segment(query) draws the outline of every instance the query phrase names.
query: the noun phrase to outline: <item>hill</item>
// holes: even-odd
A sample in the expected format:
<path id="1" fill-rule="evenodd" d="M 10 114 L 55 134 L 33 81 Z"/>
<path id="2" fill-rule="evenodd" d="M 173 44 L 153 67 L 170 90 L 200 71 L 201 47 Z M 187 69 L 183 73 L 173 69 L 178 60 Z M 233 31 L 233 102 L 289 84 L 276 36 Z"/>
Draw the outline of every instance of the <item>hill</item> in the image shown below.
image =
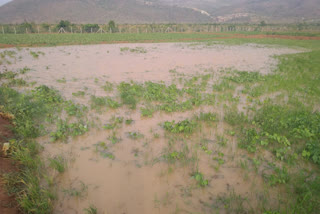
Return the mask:
<path id="1" fill-rule="evenodd" d="M 61 20 L 68 20 L 75 23 L 105 23 L 110 20 L 114 20 L 121 23 L 147 23 L 164 22 L 162 23 L 173 22 L 177 23 L 186 22 L 211 22 L 210 18 L 198 12 L 191 9 L 174 6 L 150 4 L 147 2 L 136 0 L 14 0 L 0 7 L 0 23 L 19 23 L 25 21 L 38 23 L 43 22 L 55 23 Z"/>
<path id="2" fill-rule="evenodd" d="M 259 22 L 263 19 L 269 23 L 278 23 L 303 22 L 301 21 L 313 22 L 320 21 L 320 0 L 226 0 L 129 0 L 14 0 L 0 7 L 0 23 L 20 23 L 24 21 L 40 23 L 44 22 L 55 23 L 63 19 L 68 20 L 74 23 L 105 23 L 110 20 L 114 20 L 118 23 L 198 23 L 225 22 Z"/>

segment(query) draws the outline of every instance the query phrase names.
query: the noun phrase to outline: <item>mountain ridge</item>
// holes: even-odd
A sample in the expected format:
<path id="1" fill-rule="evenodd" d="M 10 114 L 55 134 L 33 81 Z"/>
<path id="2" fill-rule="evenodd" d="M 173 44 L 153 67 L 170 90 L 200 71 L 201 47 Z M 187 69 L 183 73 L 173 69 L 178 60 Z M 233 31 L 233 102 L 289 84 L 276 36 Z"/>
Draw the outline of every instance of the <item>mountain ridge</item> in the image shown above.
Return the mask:
<path id="1" fill-rule="evenodd" d="M 61 20 L 68 20 L 74 23 L 105 23 L 110 20 L 114 20 L 118 23 L 127 23 L 131 24 L 144 23 L 201 23 L 224 22 L 242 22 L 257 23 L 265 19 L 268 23 L 285 22 L 287 23 L 308 21 L 313 22 L 320 21 L 320 0 L 238 0 L 202 0 L 200 1 L 188 0 L 90 0 L 14 0 L 0 7 L 0 23 L 13 23 L 30 22 L 41 23 L 45 22 L 50 23 L 56 23 Z"/>

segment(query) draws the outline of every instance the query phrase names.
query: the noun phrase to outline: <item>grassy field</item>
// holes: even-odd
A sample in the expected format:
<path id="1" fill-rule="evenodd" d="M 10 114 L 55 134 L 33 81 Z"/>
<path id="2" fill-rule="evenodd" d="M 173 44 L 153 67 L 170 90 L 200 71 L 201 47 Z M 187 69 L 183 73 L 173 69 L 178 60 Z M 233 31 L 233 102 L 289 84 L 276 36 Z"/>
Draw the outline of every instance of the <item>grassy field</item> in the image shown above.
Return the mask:
<path id="1" fill-rule="evenodd" d="M 0 44 L 20 45 L 31 46 L 53 46 L 57 45 L 88 44 L 110 43 L 115 42 L 142 42 L 147 41 L 151 42 L 172 41 L 172 42 L 181 40 L 182 39 L 194 40 L 201 39 L 209 39 L 223 36 L 224 35 L 202 34 L 193 33 L 195 34 L 177 33 L 152 33 L 130 34 L 122 34 L 118 33 L 116 34 L 26 34 L 14 35 L 8 34 L 0 35 Z"/>
<path id="2" fill-rule="evenodd" d="M 197 40 L 208 41 L 219 40 L 230 37 L 226 42 L 239 41 L 248 42 L 247 39 L 234 40 L 237 35 L 247 36 L 254 35 L 280 35 L 303 36 L 320 36 L 316 33 L 300 33 L 302 34 L 294 33 L 279 33 L 245 32 L 225 32 L 223 33 L 154 33 L 128 34 L 119 34 L 121 33 L 113 34 L 16 34 L 0 34 L 0 48 L 6 45 L 15 46 L 49 46 L 64 45 L 87 44 L 114 43 L 129 42 L 133 43 L 146 42 L 168 42 L 199 41 Z M 277 44 L 280 42 L 276 39 L 272 39 L 270 40 L 265 38 L 261 41 L 264 42 Z M 254 39 L 253 42 L 259 41 L 259 39 Z"/>
<path id="3" fill-rule="evenodd" d="M 39 136 L 50 135 L 52 142 L 65 140 L 70 136 L 79 136 L 89 131 L 83 120 L 88 110 L 115 109 L 123 107 L 139 111 L 142 117 L 152 117 L 155 112 L 173 113 L 193 110 L 200 106 L 220 105 L 224 114 L 223 122 L 229 126 L 225 138 L 235 138 L 239 148 L 248 154 L 240 165 L 245 175 L 261 176 L 268 187 L 279 188 L 277 206 L 268 203 L 266 198 L 261 199 L 260 204 L 254 209 L 239 203 L 239 196 L 224 198 L 220 209 L 230 213 L 263 213 L 267 214 L 294 213 L 319 213 L 320 205 L 320 41 L 312 40 L 252 39 L 238 38 L 222 39 L 216 38 L 224 35 L 196 34 L 132 34 L 90 35 L 71 34 L 61 35 L 0 35 L 0 44 L 21 45 L 32 46 L 36 45 L 51 46 L 66 44 L 91 44 L 107 42 L 142 42 L 147 40 L 156 42 L 167 41 L 173 42 L 188 39 L 196 41 L 200 39 L 209 40 L 198 44 L 214 45 L 216 41 L 229 45 L 252 43 L 301 48 L 308 51 L 302 53 L 277 57 L 280 62 L 272 74 L 264 75 L 242 71 L 233 71 L 217 82 L 211 82 L 212 74 L 194 76 L 190 78 L 180 77 L 183 87 L 179 89 L 172 85 L 150 82 L 141 83 L 131 82 L 123 82 L 119 84 L 106 83 L 105 91 L 114 91 L 116 97 L 99 97 L 91 96 L 89 106 L 82 106 L 66 100 L 54 89 L 42 86 L 20 93 L 10 87 L 26 84 L 18 79 L 20 74 L 8 71 L 0 71 L 0 111 L 14 115 L 14 130 L 17 138 L 11 140 L 12 146 L 10 150 L 11 157 L 19 163 L 20 172 L 4 177 L 9 191 L 15 194 L 22 210 L 26 213 L 51 213 L 55 198 L 53 181 L 47 177 L 47 169 L 39 156 L 41 148 L 35 139 Z M 200 127 L 218 122 L 217 115 L 213 112 L 201 114 L 181 121 L 166 121 L 161 125 L 169 137 L 178 136 L 187 141 L 196 133 L 201 133 Z M 169 148 L 164 158 L 169 164 L 186 163 L 192 159 L 185 150 L 177 151 L 174 146 Z M 224 164 L 223 153 L 214 156 L 207 145 L 201 144 L 198 148 L 216 162 L 218 167 Z M 117 127 L 124 123 L 123 118 L 113 118 L 112 123 L 104 126 L 106 130 L 115 130 L 111 141 L 115 143 L 119 142 L 116 135 Z M 200 188 L 206 188 L 209 184 L 205 177 L 206 173 L 195 170 L 192 176 Z M 50 159 L 50 167 L 62 173 L 66 170 L 62 158 Z M 246 100 L 245 112 L 239 112 L 238 108 L 239 101 L 234 95 L 239 87 L 243 89 L 239 92 Z M 58 116 L 63 110 L 71 117 L 77 118 L 77 122 L 69 123 Z M 128 137 L 136 140 L 144 137 L 141 133 L 131 132 Z M 57 123 L 55 131 L 47 131 L 45 125 Z M 96 213 L 97 209 L 92 204 L 84 213 Z M 217 212 L 217 204 L 210 204 L 208 209 L 212 212 Z M 266 151 L 273 155 L 271 160 L 264 157 Z M 228 142 L 220 136 L 220 143 L 222 147 Z M 80 92 L 73 95 L 81 97 L 85 94 Z M 108 153 L 108 158 L 115 159 L 113 155 Z M 131 124 L 131 120 L 126 120 L 125 124 Z M 187 101 L 182 98 L 189 97 Z"/>

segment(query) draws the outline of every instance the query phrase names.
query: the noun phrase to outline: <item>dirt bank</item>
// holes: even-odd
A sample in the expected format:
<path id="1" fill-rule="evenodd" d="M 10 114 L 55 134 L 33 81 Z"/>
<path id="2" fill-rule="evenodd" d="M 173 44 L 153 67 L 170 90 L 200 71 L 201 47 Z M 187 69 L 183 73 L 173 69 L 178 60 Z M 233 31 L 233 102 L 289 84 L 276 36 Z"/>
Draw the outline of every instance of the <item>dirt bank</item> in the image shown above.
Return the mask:
<path id="1" fill-rule="evenodd" d="M 3 174 L 15 171 L 16 169 L 12 162 L 12 160 L 4 156 L 2 151 L 1 150 L 0 157 L 0 213 L 5 214 L 15 214 L 19 213 L 19 211 L 17 207 L 15 199 L 13 196 L 9 196 L 6 191 L 4 185 L 2 178 Z M 0 118 L 0 148 L 2 148 L 2 144 L 12 137 L 14 136 L 9 127 L 11 126 L 11 125 L 9 121 L 1 117 Z"/>

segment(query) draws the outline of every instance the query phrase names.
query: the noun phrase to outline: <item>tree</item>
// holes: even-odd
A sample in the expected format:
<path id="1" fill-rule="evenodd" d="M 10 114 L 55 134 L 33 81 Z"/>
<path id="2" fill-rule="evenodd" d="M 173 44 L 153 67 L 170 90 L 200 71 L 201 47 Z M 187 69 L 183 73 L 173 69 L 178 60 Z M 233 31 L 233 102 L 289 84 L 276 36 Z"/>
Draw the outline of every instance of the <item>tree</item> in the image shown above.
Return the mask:
<path id="1" fill-rule="evenodd" d="M 114 21 L 112 20 L 110 20 L 108 24 L 108 30 L 111 30 L 113 33 L 117 31 L 116 25 Z"/>
<path id="2" fill-rule="evenodd" d="M 262 27 L 267 25 L 265 21 L 261 21 L 260 23 L 260 27 L 261 25 Z"/>
<path id="3" fill-rule="evenodd" d="M 21 24 L 17 26 L 17 29 L 18 33 L 24 33 L 28 32 L 29 33 L 33 33 L 34 31 L 33 26 L 32 24 L 25 21 L 26 22 L 24 22 Z"/>
<path id="4" fill-rule="evenodd" d="M 67 29 L 70 25 L 71 23 L 69 21 L 65 20 L 61 20 L 57 26 L 58 29 L 62 28 Z"/>
<path id="5" fill-rule="evenodd" d="M 91 33 L 91 29 L 92 31 L 93 32 L 97 32 L 99 29 L 100 28 L 98 24 L 85 24 L 84 27 L 85 32 L 90 33 Z"/>
<path id="6" fill-rule="evenodd" d="M 42 23 L 41 25 L 42 29 L 46 30 L 47 32 L 49 29 L 50 25 L 46 23 Z"/>

